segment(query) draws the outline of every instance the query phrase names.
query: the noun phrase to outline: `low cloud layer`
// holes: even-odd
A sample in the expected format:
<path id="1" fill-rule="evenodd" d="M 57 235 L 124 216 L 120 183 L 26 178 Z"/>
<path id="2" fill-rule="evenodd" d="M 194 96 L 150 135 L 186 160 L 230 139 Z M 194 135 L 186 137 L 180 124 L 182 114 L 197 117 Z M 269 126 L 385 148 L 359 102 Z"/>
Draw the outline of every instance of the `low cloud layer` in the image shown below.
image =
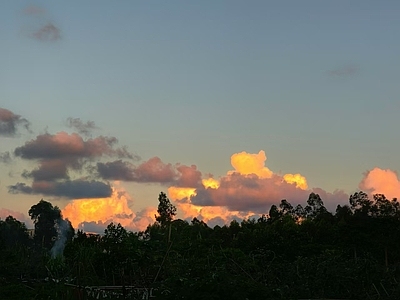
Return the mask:
<path id="1" fill-rule="evenodd" d="M 139 157 L 133 154 L 125 147 L 118 146 L 118 141 L 115 137 L 99 136 L 92 137 L 94 130 L 99 128 L 92 121 L 85 122 L 78 118 L 69 118 L 66 125 L 76 131 L 72 133 L 62 132 L 41 134 L 10 151 L 0 153 L 0 163 L 9 163 L 11 158 L 29 162 L 32 168 L 21 171 L 21 180 L 7 187 L 10 194 L 19 194 L 40 195 L 69 200 L 63 211 L 64 216 L 70 219 L 74 227 L 94 232 L 102 231 L 110 222 L 119 223 L 131 230 L 144 230 L 148 224 L 154 222 L 156 207 L 148 207 L 139 212 L 134 212 L 131 207 L 133 202 L 127 192 L 121 189 L 115 181 L 158 184 L 163 188 L 167 188 L 169 197 L 177 207 L 181 217 L 190 221 L 195 217 L 212 225 L 225 223 L 268 213 L 271 206 L 285 199 L 294 206 L 298 204 L 305 205 L 310 193 L 318 193 L 329 211 L 335 211 L 336 205 L 348 203 L 348 195 L 341 190 L 329 192 L 317 187 L 309 188 L 306 177 L 299 173 L 279 174 L 267 167 L 267 154 L 262 150 L 257 153 L 239 152 L 231 156 L 232 169 L 218 179 L 210 175 L 205 175 L 194 165 L 189 166 L 178 163 L 166 163 L 156 156 L 144 161 L 139 162 Z M 383 193 L 389 198 L 400 197 L 400 182 L 396 173 L 392 171 L 376 168 L 365 173 L 359 188 L 372 194 Z M 24 118 L 5 109 L 0 109 L 0 135 L 15 136 L 22 127 L 29 131 L 29 122 Z"/>
<path id="2" fill-rule="evenodd" d="M 29 132 L 30 132 L 30 122 L 26 119 L 16 114 L 9 110 L 2 108 L 0 108 L 0 136 L 13 137 L 18 133 L 19 128 L 23 128 Z"/>

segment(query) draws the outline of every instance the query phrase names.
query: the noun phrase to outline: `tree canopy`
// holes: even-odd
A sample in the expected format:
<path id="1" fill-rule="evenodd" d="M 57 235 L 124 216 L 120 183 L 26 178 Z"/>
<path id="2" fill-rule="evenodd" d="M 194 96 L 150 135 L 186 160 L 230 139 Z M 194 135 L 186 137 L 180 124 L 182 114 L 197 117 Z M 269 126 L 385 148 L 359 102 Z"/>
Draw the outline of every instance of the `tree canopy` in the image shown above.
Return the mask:
<path id="1" fill-rule="evenodd" d="M 33 241 L 28 235 L 25 225 L 11 216 L 0 222 L 0 299 L 100 299 L 105 296 L 109 299 L 146 299 L 151 296 L 156 299 L 400 299 L 400 211 L 397 199 L 389 199 L 380 194 L 371 196 L 360 191 L 350 196 L 348 205 L 338 205 L 335 212 L 328 211 L 319 195 L 315 193 L 310 194 L 304 206 L 292 204 L 285 199 L 271 207 L 270 211 L 257 219 L 234 220 L 228 224 L 212 228 L 200 219 L 187 220 L 175 219 L 176 209 L 164 193 L 160 193 L 157 221 L 142 232 L 130 232 L 120 224 L 110 223 L 101 235 L 87 234 L 79 230 L 74 238 L 65 240 L 62 256 L 53 257 L 49 247 L 59 241 L 59 228 L 62 217 L 58 208 L 43 200 L 31 208 L 29 212 L 38 231 Z"/>

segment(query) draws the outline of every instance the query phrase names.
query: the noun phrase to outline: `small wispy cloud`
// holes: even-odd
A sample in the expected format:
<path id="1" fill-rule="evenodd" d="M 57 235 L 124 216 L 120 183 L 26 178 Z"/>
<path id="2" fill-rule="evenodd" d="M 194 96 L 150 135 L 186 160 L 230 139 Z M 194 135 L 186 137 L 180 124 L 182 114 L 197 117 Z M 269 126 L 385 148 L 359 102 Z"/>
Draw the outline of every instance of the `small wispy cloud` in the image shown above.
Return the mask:
<path id="1" fill-rule="evenodd" d="M 61 32 L 59 28 L 55 25 L 50 22 L 46 24 L 39 28 L 31 34 L 32 37 L 40 41 L 49 41 L 51 42 L 56 41 L 61 39 Z"/>
<path id="2" fill-rule="evenodd" d="M 11 156 L 9 151 L 1 153 L 0 154 L 0 163 L 2 163 L 7 164 L 11 162 Z"/>
<path id="3" fill-rule="evenodd" d="M 328 75 L 335 77 L 343 77 L 350 76 L 354 75 L 358 73 L 360 69 L 359 66 L 355 65 L 347 65 L 331 70 L 327 71 Z"/>
<path id="4" fill-rule="evenodd" d="M 55 22 L 51 21 L 48 13 L 44 8 L 35 5 L 31 5 L 22 10 L 28 21 L 28 31 L 27 36 L 41 42 L 54 42 L 59 40 L 62 38 L 61 31 L 57 24 Z"/>
<path id="5" fill-rule="evenodd" d="M 79 118 L 75 118 L 69 117 L 67 120 L 67 126 L 75 130 L 79 133 L 86 136 L 91 136 L 92 131 L 96 129 L 99 129 L 99 127 L 97 127 L 94 121 L 90 121 L 84 122 Z"/>
<path id="6" fill-rule="evenodd" d="M 38 6 L 34 5 L 30 5 L 23 9 L 23 13 L 26 15 L 33 15 L 33 16 L 46 14 L 46 10 Z"/>
<path id="7" fill-rule="evenodd" d="M 31 132 L 30 127 L 30 122 L 26 119 L 22 117 L 19 115 L 15 114 L 11 111 L 0 107 L 0 136 L 6 136 L 11 137 L 16 136 L 18 129 L 19 125 L 25 128 L 28 132 Z"/>

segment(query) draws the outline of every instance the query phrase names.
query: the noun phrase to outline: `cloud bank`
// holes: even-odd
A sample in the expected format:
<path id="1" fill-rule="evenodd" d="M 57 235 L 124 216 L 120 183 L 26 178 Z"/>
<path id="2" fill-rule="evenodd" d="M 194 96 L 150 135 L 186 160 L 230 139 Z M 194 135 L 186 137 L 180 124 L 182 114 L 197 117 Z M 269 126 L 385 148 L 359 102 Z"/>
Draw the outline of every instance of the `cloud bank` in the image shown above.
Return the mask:
<path id="1" fill-rule="evenodd" d="M 35 164 L 29 169 L 21 172 L 21 181 L 7 187 L 10 193 L 49 196 L 64 199 L 69 199 L 63 211 L 76 228 L 92 231 L 104 228 L 111 222 L 119 223 L 131 230 L 144 230 L 148 224 L 154 222 L 156 207 L 149 207 L 135 213 L 132 209 L 133 201 L 126 191 L 118 187 L 117 181 L 159 185 L 161 190 L 167 188 L 169 197 L 177 207 L 181 217 L 190 221 L 195 217 L 210 224 L 220 224 L 268 213 L 271 206 L 285 199 L 293 205 L 305 204 L 310 193 L 319 194 L 328 210 L 334 211 L 337 204 L 348 204 L 348 195 L 342 190 L 329 192 L 317 187 L 309 187 L 306 177 L 299 173 L 278 174 L 266 165 L 268 155 L 262 150 L 257 153 L 239 152 L 231 155 L 232 170 L 227 171 L 225 175 L 215 179 L 211 174 L 202 173 L 196 166 L 165 162 L 156 156 L 143 161 L 123 146 L 119 146 L 117 138 L 101 135 L 92 137 L 93 131 L 98 129 L 94 122 L 89 121 L 85 122 L 78 118 L 69 118 L 66 125 L 76 132 L 69 133 L 62 131 L 54 134 L 48 133 L 41 134 L 10 151 L 0 153 L 0 162 L 8 164 L 12 157 Z M 375 168 L 365 173 L 359 188 L 372 194 L 383 193 L 389 198 L 400 197 L 400 182 L 395 171 Z M 0 136 L 15 136 L 21 128 L 29 129 L 30 123 L 24 118 L 6 109 L 0 109 Z"/>
<path id="2" fill-rule="evenodd" d="M 38 166 L 32 170 L 22 172 L 22 177 L 26 179 L 32 179 L 32 185 L 20 182 L 8 187 L 9 193 L 39 194 L 49 196 L 62 197 L 72 199 L 109 197 L 112 192 L 111 186 L 106 182 L 96 180 L 88 178 L 88 176 L 79 178 L 71 178 L 71 174 L 80 173 L 85 172 L 84 165 L 89 165 L 94 161 L 106 157 L 132 159 L 136 158 L 124 147 L 117 147 L 118 140 L 114 137 L 99 136 L 94 138 L 85 139 L 77 133 L 58 132 L 60 133 L 52 134 L 47 133 L 39 135 L 35 138 L 18 147 L 14 151 L 15 157 L 20 158 L 24 160 L 37 162 Z"/>

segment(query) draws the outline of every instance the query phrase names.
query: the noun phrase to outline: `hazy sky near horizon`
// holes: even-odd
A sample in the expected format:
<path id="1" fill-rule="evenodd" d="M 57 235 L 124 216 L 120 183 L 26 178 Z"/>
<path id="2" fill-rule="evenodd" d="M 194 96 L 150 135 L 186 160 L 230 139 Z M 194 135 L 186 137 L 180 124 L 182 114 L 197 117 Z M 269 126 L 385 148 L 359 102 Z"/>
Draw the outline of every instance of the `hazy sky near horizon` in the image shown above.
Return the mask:
<path id="1" fill-rule="evenodd" d="M 375 168 L 396 171 L 400 170 L 398 129 L 400 62 L 399 55 L 400 1 L 307 1 L 121 1 L 116 2 L 102 1 L 8 1 L 0 6 L 0 107 L 19 117 L 14 134 L 1 134 L 1 114 L 0 119 L 0 176 L 0 208 L 24 213 L 42 198 L 49 199 L 63 209 L 72 199 L 20 188 L 10 194 L 10 187 L 22 182 L 30 189 L 38 178 L 31 172 L 49 161 L 42 154 L 30 158 L 24 147 L 30 141 L 46 144 L 37 137 L 61 138 L 58 133 L 66 131 L 65 139 L 72 143 L 72 133 L 78 129 L 70 122 L 77 117 L 82 124 L 91 125 L 89 135 L 80 134 L 84 142 L 101 137 L 115 137 L 119 143 L 102 140 L 106 149 L 97 156 L 88 150 L 82 157 L 88 161 L 70 160 L 62 166 L 69 170 L 60 180 L 87 179 L 94 166 L 101 173 L 98 163 L 128 159 L 129 165 L 112 165 L 112 167 L 135 167 L 156 157 L 165 164 L 195 166 L 205 179 L 211 173 L 215 179 L 224 177 L 232 169 L 231 156 L 242 151 L 254 154 L 265 151 L 267 157 L 266 166 L 280 176 L 299 173 L 307 179 L 308 189 L 319 188 L 329 193 L 340 190 L 347 194 L 357 191 L 367 172 Z M 117 184 L 130 195 L 132 211 L 136 212 L 148 206 L 156 206 L 158 193 L 168 188 L 170 182 L 146 177 L 141 169 L 126 177 L 105 175 L 95 182 L 107 183 L 119 179 Z M 197 188 L 175 180 L 180 187 Z M 200 193 L 203 197 L 197 204 L 211 203 Z M 23 118 L 31 124 L 27 131 Z M 125 149 L 129 155 L 120 154 Z"/>

